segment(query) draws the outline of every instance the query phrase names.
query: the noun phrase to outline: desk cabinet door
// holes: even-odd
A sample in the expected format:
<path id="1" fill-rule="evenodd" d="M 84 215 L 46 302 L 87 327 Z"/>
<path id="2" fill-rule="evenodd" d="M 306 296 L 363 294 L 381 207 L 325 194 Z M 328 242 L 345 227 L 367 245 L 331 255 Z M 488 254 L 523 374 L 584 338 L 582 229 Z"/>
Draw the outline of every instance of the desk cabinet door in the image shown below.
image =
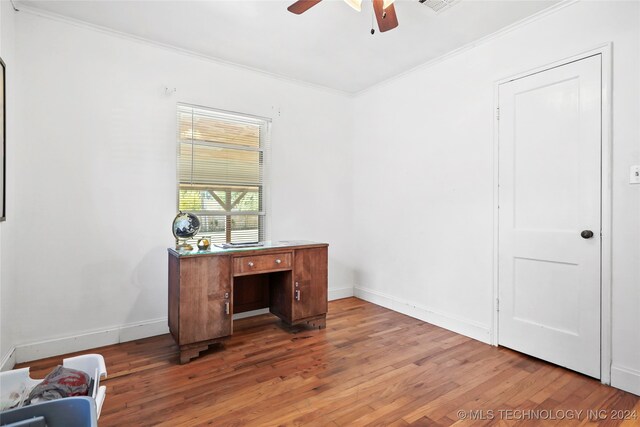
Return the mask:
<path id="1" fill-rule="evenodd" d="M 203 257 L 183 258 L 180 261 L 180 333 L 179 344 L 183 345 L 231 335 L 232 329 L 231 286 L 231 259 L 227 256 L 204 256 Z"/>
<path id="2" fill-rule="evenodd" d="M 295 251 L 294 271 L 293 320 L 297 320 L 324 314 L 327 312 L 327 247 L 323 248 L 303 249 Z"/>

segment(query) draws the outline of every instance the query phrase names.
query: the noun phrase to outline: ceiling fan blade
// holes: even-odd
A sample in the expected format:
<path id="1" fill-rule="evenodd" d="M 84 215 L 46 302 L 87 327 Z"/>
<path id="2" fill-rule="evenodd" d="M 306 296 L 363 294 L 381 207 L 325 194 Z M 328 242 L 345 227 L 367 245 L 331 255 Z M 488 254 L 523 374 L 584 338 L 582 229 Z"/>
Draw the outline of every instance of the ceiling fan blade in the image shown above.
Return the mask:
<path id="1" fill-rule="evenodd" d="M 295 14 L 301 14 L 317 4 L 323 0 L 299 0 L 288 7 L 287 10 Z"/>
<path id="2" fill-rule="evenodd" d="M 394 6 L 393 4 L 390 4 L 385 10 L 383 6 L 385 0 L 373 0 L 373 4 L 376 17 L 378 23 L 379 31 L 384 32 L 392 29 L 398 27 L 398 22 Z"/>

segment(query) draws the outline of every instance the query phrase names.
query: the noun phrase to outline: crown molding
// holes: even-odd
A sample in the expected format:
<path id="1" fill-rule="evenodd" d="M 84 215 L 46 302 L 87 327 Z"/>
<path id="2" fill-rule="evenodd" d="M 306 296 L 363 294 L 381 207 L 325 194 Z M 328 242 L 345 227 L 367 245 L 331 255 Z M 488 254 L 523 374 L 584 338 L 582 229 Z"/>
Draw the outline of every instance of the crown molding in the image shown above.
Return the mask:
<path id="1" fill-rule="evenodd" d="M 515 30 L 519 29 L 555 13 L 582 0 L 562 0 L 562 1 L 514 23 L 500 29 L 488 35 L 460 47 L 454 50 L 409 69 L 401 73 L 379 82 L 360 91 L 353 93 L 356 97 L 371 91 L 384 87 L 413 73 L 421 70 L 425 70 L 468 51 L 474 48 L 489 42 Z"/>
<path id="2" fill-rule="evenodd" d="M 36 7 L 19 4 L 19 13 L 24 12 L 36 16 L 72 25 L 78 27 L 91 30 L 122 39 L 132 41 L 149 46 L 184 55 L 189 57 L 206 61 L 217 65 L 251 72 L 299 86 L 308 88 L 332 94 L 351 98 L 355 96 L 355 92 L 349 92 L 322 85 L 309 82 L 285 75 L 271 72 L 204 54 L 172 45 L 155 41 L 147 38 L 116 30 L 102 26 L 41 9 Z"/>
<path id="3" fill-rule="evenodd" d="M 270 72 L 197 52 L 134 35 L 91 23 L 30 6 L 20 4 L 20 12 L 25 12 L 33 15 L 58 21 L 79 27 L 92 30 L 123 39 L 132 41 L 213 63 L 218 65 L 256 73 L 300 86 L 350 98 L 355 98 L 370 91 L 378 89 L 417 71 L 427 69 L 481 45 L 485 44 L 504 35 L 555 13 L 582 0 L 563 0 L 558 3 L 514 23 L 500 29 L 490 34 L 447 53 L 420 64 L 394 76 L 381 81 L 359 91 L 349 92 L 309 82 L 284 75 Z"/>

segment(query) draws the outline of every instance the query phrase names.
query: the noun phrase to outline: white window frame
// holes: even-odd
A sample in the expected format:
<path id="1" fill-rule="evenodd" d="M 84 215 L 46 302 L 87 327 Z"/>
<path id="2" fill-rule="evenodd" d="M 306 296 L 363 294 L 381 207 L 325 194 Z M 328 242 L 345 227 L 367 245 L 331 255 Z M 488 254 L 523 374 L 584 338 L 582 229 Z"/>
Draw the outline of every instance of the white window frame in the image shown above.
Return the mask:
<path id="1" fill-rule="evenodd" d="M 238 147 L 237 145 L 211 142 L 206 145 L 224 148 L 228 148 L 252 151 L 262 151 L 262 210 L 253 212 L 244 212 L 247 214 L 262 215 L 262 221 L 258 220 L 258 228 L 261 223 L 263 228 L 262 233 L 264 241 L 271 241 L 271 225 L 270 190 L 271 183 L 270 176 L 270 154 L 272 127 L 272 120 L 271 118 L 192 104 L 184 103 L 177 103 L 175 112 L 176 116 L 176 204 L 176 210 L 180 211 L 180 168 L 179 170 L 181 140 L 180 139 L 180 129 L 178 115 L 180 107 L 205 110 L 222 117 L 226 116 L 232 119 L 237 117 L 251 121 L 263 121 L 266 129 L 266 135 L 260 139 L 260 146 L 258 149 L 250 147 Z M 204 215 L 227 216 L 227 211 L 188 211 L 198 216 Z M 204 233 L 198 233 L 199 236 Z"/>

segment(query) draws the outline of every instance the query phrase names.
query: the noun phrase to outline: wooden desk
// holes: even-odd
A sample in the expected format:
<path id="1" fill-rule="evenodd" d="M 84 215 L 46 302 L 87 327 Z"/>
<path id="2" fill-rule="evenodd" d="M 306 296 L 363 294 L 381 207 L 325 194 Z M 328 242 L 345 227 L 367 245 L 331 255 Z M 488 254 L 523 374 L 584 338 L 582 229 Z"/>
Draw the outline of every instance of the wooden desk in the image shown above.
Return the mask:
<path id="1" fill-rule="evenodd" d="M 169 276 L 168 319 L 170 331 L 180 349 L 180 364 L 187 363 L 210 345 L 228 339 L 234 331 L 232 314 L 269 307 L 270 311 L 289 325 L 304 324 L 322 329 L 326 326 L 327 300 L 327 278 L 328 244 L 287 240 L 287 242 L 266 242 L 263 247 L 236 249 L 222 249 L 214 247 L 206 251 L 177 251 L 169 248 Z"/>

